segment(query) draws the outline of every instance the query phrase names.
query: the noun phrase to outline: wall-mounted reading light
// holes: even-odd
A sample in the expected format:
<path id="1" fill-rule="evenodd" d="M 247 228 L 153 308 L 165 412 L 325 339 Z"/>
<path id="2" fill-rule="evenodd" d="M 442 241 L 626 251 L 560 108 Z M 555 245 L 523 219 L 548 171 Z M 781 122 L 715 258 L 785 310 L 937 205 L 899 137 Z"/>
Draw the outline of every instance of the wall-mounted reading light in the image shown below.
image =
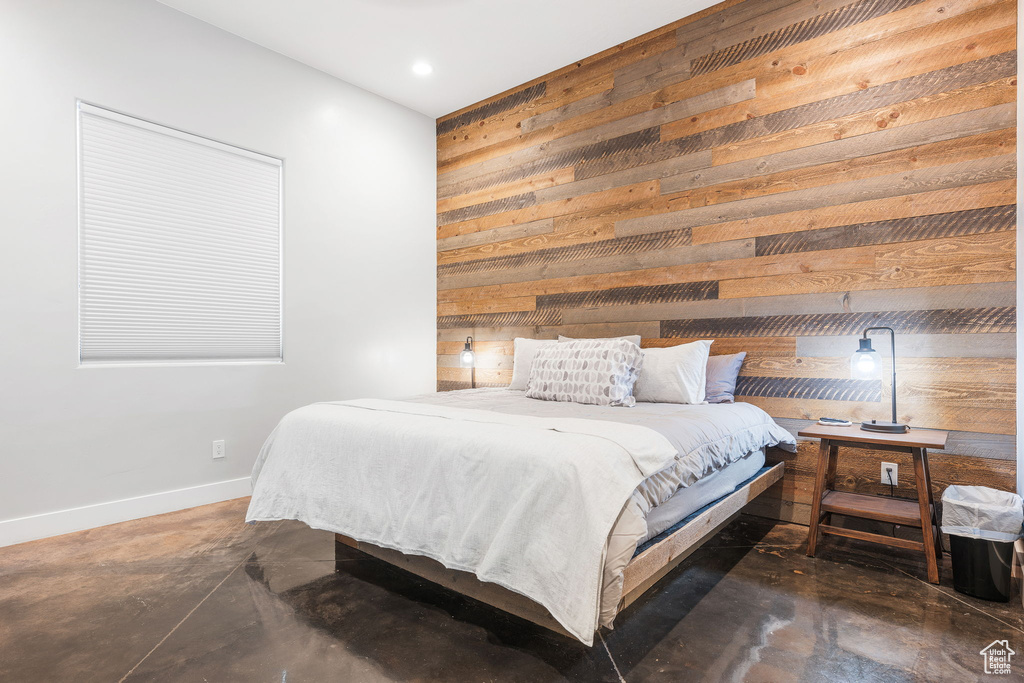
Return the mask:
<path id="1" fill-rule="evenodd" d="M 471 369 L 471 387 L 475 389 L 475 353 L 473 349 L 473 337 L 469 336 L 466 340 L 464 348 L 460 354 L 460 367 Z"/>

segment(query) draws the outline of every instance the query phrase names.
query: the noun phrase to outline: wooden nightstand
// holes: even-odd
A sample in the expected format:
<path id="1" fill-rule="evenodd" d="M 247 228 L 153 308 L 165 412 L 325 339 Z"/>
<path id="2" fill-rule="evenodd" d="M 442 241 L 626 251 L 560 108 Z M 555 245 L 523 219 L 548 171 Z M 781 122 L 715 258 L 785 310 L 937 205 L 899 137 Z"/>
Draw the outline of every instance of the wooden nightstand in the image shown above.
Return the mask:
<path id="1" fill-rule="evenodd" d="M 927 452 L 929 448 L 944 449 L 948 434 L 943 431 L 913 429 L 906 434 L 887 434 L 864 431 L 857 425 L 842 427 L 814 424 L 800 431 L 799 436 L 821 439 L 813 495 L 807 555 L 814 556 L 819 534 L 831 534 L 898 547 L 923 551 L 926 557 L 928 580 L 932 583 L 939 583 L 938 559 L 942 552 L 932 491 Z M 914 464 L 918 501 L 838 491 L 834 490 L 839 447 L 901 452 L 911 454 Z M 832 513 L 841 515 L 922 528 L 923 542 L 831 526 Z M 828 524 L 821 523 L 827 517 Z"/>

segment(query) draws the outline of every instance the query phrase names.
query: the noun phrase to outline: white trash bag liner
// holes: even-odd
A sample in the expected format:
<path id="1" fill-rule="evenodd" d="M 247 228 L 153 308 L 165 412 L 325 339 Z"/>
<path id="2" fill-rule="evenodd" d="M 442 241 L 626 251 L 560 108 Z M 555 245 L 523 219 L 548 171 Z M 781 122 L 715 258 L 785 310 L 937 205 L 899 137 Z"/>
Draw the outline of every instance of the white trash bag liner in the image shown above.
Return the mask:
<path id="1" fill-rule="evenodd" d="M 1017 494 L 979 486 L 949 485 L 942 494 L 942 533 L 971 538 L 1005 542 L 1012 542 L 1021 537 L 1021 529 L 1024 522 L 1024 500 Z"/>

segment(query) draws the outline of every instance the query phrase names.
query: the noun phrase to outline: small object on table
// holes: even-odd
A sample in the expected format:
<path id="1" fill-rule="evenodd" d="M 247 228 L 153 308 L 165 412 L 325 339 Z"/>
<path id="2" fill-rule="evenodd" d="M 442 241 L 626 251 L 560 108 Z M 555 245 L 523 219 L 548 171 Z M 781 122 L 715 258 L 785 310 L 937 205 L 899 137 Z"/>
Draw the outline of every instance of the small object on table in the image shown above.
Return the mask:
<path id="1" fill-rule="evenodd" d="M 938 560 L 942 553 L 938 522 L 933 499 L 927 449 L 944 449 L 948 435 L 946 431 L 916 430 L 909 433 L 875 433 L 852 427 L 823 426 L 814 424 L 800 431 L 798 436 L 820 438 L 820 444 L 812 503 L 807 555 L 814 557 L 819 534 L 836 535 L 924 552 L 929 582 L 938 584 L 939 580 Z M 913 457 L 918 501 L 905 499 L 836 491 L 835 484 L 839 447 L 908 453 Z M 923 537 L 921 542 L 839 527 L 830 524 L 834 514 L 921 528 Z"/>
<path id="2" fill-rule="evenodd" d="M 836 418 L 820 417 L 817 424 L 821 425 L 830 426 L 853 426 L 851 421 Z"/>

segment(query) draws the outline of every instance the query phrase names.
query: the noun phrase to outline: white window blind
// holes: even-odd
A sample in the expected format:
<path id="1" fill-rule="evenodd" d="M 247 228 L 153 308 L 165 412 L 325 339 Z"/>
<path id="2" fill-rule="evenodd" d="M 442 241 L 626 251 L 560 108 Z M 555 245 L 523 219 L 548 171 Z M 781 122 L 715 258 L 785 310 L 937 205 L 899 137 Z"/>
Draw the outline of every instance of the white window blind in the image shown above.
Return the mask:
<path id="1" fill-rule="evenodd" d="M 244 150 L 79 102 L 80 261 L 79 266 L 80 323 L 80 363 L 275 361 L 282 360 L 281 281 L 281 160 Z"/>

